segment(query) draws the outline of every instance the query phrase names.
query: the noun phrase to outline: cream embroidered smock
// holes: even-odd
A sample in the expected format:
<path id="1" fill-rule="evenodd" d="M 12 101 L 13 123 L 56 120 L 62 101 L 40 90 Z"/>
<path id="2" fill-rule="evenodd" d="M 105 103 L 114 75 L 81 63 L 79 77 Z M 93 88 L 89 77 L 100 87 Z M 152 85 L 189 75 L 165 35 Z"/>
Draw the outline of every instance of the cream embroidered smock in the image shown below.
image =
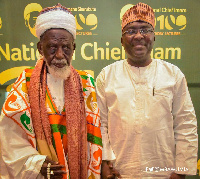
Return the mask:
<path id="1" fill-rule="evenodd" d="M 118 61 L 104 68 L 97 78 L 97 94 L 102 126 L 103 154 L 103 160 L 115 160 L 114 164 L 116 168 L 120 173 L 123 178 L 141 178 L 148 179 L 152 178 L 167 179 L 172 172 L 183 174 L 196 174 L 198 136 L 197 135 L 197 122 L 194 110 L 188 90 L 186 80 L 182 72 L 175 66 L 162 60 L 154 59 L 147 67 L 136 67 L 130 66 L 126 60 Z"/>
<path id="2" fill-rule="evenodd" d="M 52 97 L 55 104 L 58 109 L 59 112 L 62 112 L 64 105 L 64 80 L 62 79 L 57 78 L 53 76 L 49 73 L 47 73 L 47 81 L 48 87 L 50 91 Z M 47 111 L 50 112 L 51 110 L 50 111 L 47 107 Z"/>

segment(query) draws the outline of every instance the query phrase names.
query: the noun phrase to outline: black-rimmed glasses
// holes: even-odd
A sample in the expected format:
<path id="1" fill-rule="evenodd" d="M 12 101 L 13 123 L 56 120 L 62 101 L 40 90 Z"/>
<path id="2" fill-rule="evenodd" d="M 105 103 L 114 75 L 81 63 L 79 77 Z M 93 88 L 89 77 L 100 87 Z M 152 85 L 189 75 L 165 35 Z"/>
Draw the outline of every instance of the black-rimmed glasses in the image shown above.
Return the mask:
<path id="1" fill-rule="evenodd" d="M 139 32 L 137 31 L 139 31 L 141 35 L 147 35 L 155 31 L 152 30 L 154 29 L 128 29 L 128 30 L 123 32 L 122 35 L 126 34 L 130 36 L 135 35 Z"/>

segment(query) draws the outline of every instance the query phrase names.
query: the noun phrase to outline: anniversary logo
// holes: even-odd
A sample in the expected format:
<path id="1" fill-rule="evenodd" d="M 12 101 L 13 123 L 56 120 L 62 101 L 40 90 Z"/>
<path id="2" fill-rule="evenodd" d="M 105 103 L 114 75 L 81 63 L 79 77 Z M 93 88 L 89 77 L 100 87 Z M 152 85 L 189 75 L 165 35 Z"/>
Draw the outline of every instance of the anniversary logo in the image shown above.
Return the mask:
<path id="1" fill-rule="evenodd" d="M 96 15 L 92 12 L 96 12 L 96 8 L 91 8 L 89 7 L 85 8 L 80 7 L 76 8 L 70 8 L 71 11 L 74 12 L 76 21 L 77 31 L 76 35 L 97 35 L 93 33 L 95 32 L 94 31 L 97 27 L 98 20 Z"/>

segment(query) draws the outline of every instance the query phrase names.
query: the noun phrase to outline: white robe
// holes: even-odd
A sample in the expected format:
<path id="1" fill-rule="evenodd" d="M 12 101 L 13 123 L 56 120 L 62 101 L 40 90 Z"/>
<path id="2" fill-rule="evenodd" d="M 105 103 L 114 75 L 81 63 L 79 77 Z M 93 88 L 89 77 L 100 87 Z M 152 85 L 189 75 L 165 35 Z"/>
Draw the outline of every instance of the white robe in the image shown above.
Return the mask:
<path id="1" fill-rule="evenodd" d="M 173 171 L 179 174 L 196 175 L 198 141 L 197 128 L 197 121 L 191 99 L 188 91 L 186 79 L 181 71 L 175 66 L 162 60 L 154 59 L 148 66 L 139 68 L 128 65 L 127 60 L 118 61 L 104 68 L 98 76 L 96 82 L 97 98 L 100 112 L 102 127 L 101 126 L 103 145 L 103 160 L 114 160 L 114 164 L 116 168 L 120 173 L 123 178 L 157 178 L 161 179 L 168 178 Z"/>
<path id="2" fill-rule="evenodd" d="M 0 117 L 0 179 L 42 179 L 44 178 L 40 173 L 41 168 L 46 158 L 46 155 L 40 155 L 38 151 L 31 144 L 29 139 L 32 139 L 33 145 L 37 145 L 36 144 L 35 136 L 32 124 L 32 119 L 29 123 L 25 120 L 26 125 L 22 125 L 21 116 L 25 111 L 27 115 L 31 118 L 30 111 L 30 107 L 26 84 L 26 76 L 24 70 L 18 79 L 17 79 L 13 88 L 9 94 L 3 108 L 2 113 Z M 79 71 L 80 74 L 87 78 L 87 82 L 83 83 L 84 87 L 84 95 L 86 118 L 88 117 L 90 120 L 90 125 L 95 127 L 95 129 L 99 131 L 100 122 L 99 113 L 99 108 L 98 108 L 95 96 L 96 96 L 94 86 L 92 82 L 93 78 L 89 74 Z M 101 154 L 102 146 L 96 143 L 92 143 L 93 137 L 97 137 L 95 131 L 91 128 L 89 133 L 92 139 L 88 140 L 87 144 L 88 152 L 87 158 L 88 162 L 88 178 L 92 177 L 98 179 L 100 178 L 100 174 Z M 51 75 L 47 73 L 47 85 L 49 89 L 54 102 L 60 113 L 63 109 L 64 103 L 64 80 L 58 80 Z M 23 127 L 25 126 L 33 130 L 28 130 Z M 101 141 L 99 136 L 97 138 L 97 142 Z M 47 105 L 47 111 L 50 111 L 49 107 Z M 30 133 L 26 132 L 29 131 Z"/>
<path id="3" fill-rule="evenodd" d="M 2 114 L 0 121 L 1 140 L 0 144 L 2 145 L 2 153 L 0 156 L 0 178 L 3 179 L 17 178 L 22 179 L 42 179 L 44 178 L 40 173 L 41 168 L 46 158 L 46 156 L 39 154 L 37 150 L 33 148 L 27 138 L 27 136 L 21 128 L 15 124 L 12 120 L 3 120 L 3 116 Z M 60 111 L 62 111 L 64 103 L 64 93 L 63 80 L 57 80 L 51 75 L 47 73 L 47 83 L 53 97 L 55 103 Z M 3 160 L 3 157 L 8 166 L 14 171 L 8 170 Z"/>

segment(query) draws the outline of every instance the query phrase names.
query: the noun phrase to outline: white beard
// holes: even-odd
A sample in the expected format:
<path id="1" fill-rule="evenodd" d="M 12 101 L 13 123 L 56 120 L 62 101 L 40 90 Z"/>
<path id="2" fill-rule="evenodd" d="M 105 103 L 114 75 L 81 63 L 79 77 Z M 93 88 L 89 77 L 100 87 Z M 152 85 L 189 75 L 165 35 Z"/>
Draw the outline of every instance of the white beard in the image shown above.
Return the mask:
<path id="1" fill-rule="evenodd" d="M 65 59 L 60 60 L 54 59 L 51 61 L 51 65 L 50 65 L 47 63 L 46 62 L 48 69 L 49 73 L 53 76 L 57 78 L 66 80 L 70 75 L 71 71 L 70 66 L 67 64 Z M 54 63 L 63 63 L 66 65 L 62 68 L 59 68 L 54 65 Z"/>

